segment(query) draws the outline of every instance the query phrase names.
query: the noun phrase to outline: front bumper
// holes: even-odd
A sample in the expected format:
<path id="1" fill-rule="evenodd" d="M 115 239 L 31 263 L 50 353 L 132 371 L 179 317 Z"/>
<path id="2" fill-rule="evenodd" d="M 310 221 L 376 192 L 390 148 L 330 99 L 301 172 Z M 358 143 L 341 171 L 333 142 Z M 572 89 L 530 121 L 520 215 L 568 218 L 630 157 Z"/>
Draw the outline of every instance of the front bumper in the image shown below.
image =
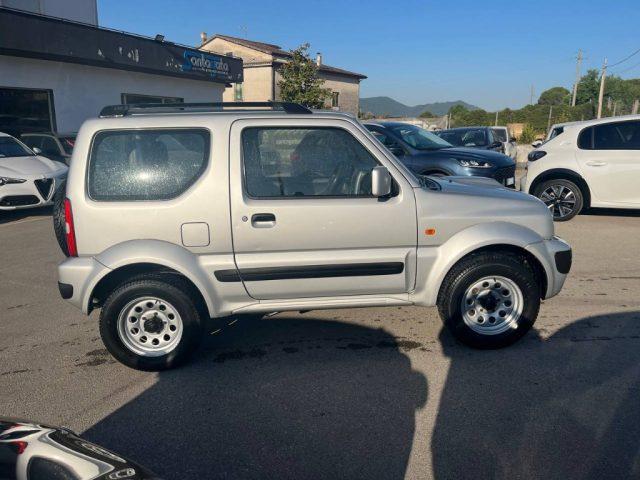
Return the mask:
<path id="1" fill-rule="evenodd" d="M 550 298 L 558 294 L 562 288 L 570 270 L 572 261 L 572 251 L 570 245 L 560 238 L 554 236 L 553 238 L 532 244 L 525 248 L 538 259 L 544 268 L 547 278 L 547 287 L 544 298 Z"/>
<path id="2" fill-rule="evenodd" d="M 13 210 L 29 208 L 49 206 L 53 203 L 53 197 L 56 190 L 66 177 L 66 173 L 55 176 L 27 176 L 25 183 L 13 184 L 9 184 L 0 186 L 0 210 Z"/>

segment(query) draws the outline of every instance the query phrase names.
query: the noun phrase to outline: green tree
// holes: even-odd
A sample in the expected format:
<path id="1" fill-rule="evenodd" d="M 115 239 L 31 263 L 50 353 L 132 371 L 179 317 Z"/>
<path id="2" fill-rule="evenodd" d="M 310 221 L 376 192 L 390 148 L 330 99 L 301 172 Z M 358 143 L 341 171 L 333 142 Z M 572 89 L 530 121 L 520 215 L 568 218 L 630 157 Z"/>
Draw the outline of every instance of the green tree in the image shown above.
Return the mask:
<path id="1" fill-rule="evenodd" d="M 431 112 L 427 110 L 425 111 L 423 111 L 419 116 L 419 117 L 424 118 L 433 118 L 438 116 L 436 115 Z"/>
<path id="2" fill-rule="evenodd" d="M 569 90 L 563 87 L 554 87 L 549 89 L 542 92 L 538 100 L 538 105 L 562 105 L 570 103 L 570 96 L 571 94 Z"/>
<path id="3" fill-rule="evenodd" d="M 302 45 L 296 49 L 291 51 L 292 55 L 291 60 L 283 65 L 280 69 L 281 80 L 277 83 L 280 89 L 280 96 L 283 101 L 295 102 L 311 108 L 324 108 L 327 101 L 331 93 L 330 89 L 324 88 L 324 81 L 318 77 L 318 67 L 308 54 L 309 43 Z"/>
<path id="4" fill-rule="evenodd" d="M 583 76 L 582 76 L 578 83 L 576 104 L 585 104 L 590 103 L 593 105 L 597 105 L 599 92 L 600 72 L 596 69 L 591 69 Z"/>

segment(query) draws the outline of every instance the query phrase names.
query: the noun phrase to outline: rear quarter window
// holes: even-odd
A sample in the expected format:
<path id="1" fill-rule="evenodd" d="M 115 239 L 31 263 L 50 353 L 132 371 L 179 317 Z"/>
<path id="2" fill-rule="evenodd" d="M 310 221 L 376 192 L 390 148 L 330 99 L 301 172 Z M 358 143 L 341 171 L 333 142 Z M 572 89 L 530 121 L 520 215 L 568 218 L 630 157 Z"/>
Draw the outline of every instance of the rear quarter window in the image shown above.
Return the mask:
<path id="1" fill-rule="evenodd" d="M 143 130 L 112 130 L 99 132 L 95 135 L 91 148 L 87 180 L 89 197 L 94 200 L 110 201 L 167 200 L 178 196 L 186 191 L 202 174 L 206 168 L 210 149 L 210 136 L 208 131 L 203 129 L 148 129 Z"/>

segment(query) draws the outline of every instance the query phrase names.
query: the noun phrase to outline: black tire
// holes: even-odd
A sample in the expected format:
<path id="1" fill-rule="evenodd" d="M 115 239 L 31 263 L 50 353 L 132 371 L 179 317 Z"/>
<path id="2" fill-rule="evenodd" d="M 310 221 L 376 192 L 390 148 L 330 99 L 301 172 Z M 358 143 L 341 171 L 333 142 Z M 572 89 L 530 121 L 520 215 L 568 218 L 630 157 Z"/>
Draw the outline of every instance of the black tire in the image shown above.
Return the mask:
<path id="1" fill-rule="evenodd" d="M 99 322 L 100 332 L 104 345 L 116 360 L 131 368 L 146 371 L 160 371 L 176 367 L 185 362 L 197 347 L 201 337 L 201 315 L 194 301 L 194 293 L 188 284 L 180 279 L 167 276 L 160 277 L 148 276 L 150 277 L 135 279 L 121 285 L 112 292 L 102 306 Z M 122 340 L 118 331 L 118 321 L 121 313 L 126 306 L 136 299 L 147 296 L 153 296 L 171 304 L 176 310 L 182 321 L 182 335 L 180 340 L 170 352 L 161 356 L 147 356 L 139 354 L 130 349 Z"/>
<path id="2" fill-rule="evenodd" d="M 53 226 L 56 239 L 61 250 L 66 257 L 70 257 L 69 256 L 66 240 L 65 229 L 64 202 L 66 191 L 66 180 L 64 180 L 58 187 L 53 197 Z"/>
<path id="3" fill-rule="evenodd" d="M 495 349 L 507 346 L 517 341 L 529 331 L 535 322 L 539 311 L 541 291 L 534 272 L 525 257 L 509 253 L 486 252 L 471 255 L 458 262 L 446 276 L 439 293 L 437 304 L 439 313 L 445 325 L 456 338 L 463 343 L 474 348 L 483 349 Z M 493 276 L 504 277 L 517 285 L 522 294 L 523 304 L 522 312 L 515 327 L 503 332 L 490 335 L 479 333 L 471 328 L 464 320 L 461 305 L 465 291 L 478 281 L 486 277 Z"/>
<path id="4" fill-rule="evenodd" d="M 572 181 L 565 179 L 552 179 L 543 182 L 535 188 L 534 195 L 545 203 L 549 207 L 555 221 L 561 222 L 570 220 L 583 210 L 584 202 L 584 197 L 583 193 L 578 185 Z M 561 192 L 560 198 L 556 198 L 555 192 L 551 198 L 548 193 L 555 191 Z M 572 207 L 568 199 L 574 199 Z M 570 212 L 565 214 L 566 208 L 570 208 Z"/>

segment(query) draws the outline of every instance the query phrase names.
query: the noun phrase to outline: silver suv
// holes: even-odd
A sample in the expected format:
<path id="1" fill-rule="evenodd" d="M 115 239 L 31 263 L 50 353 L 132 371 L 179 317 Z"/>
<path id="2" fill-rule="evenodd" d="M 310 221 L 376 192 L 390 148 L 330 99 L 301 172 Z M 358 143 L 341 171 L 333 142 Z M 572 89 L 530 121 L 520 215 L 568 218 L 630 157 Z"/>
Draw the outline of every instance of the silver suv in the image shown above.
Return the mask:
<path id="1" fill-rule="evenodd" d="M 57 229 L 68 257 L 58 268 L 60 294 L 87 314 L 100 307 L 100 332 L 105 345 L 117 360 L 135 369 L 158 370 L 173 367 L 185 360 L 200 340 L 202 320 L 229 315 L 295 310 L 404 305 L 437 306 L 444 323 L 459 340 L 476 348 L 497 348 L 513 343 L 531 328 L 537 316 L 541 299 L 557 295 L 572 264 L 570 246 L 555 236 L 552 218 L 546 206 L 534 197 L 505 188 L 490 179 L 459 177 L 438 178 L 416 177 L 353 117 L 335 112 L 313 112 L 295 103 L 242 104 L 190 104 L 105 107 L 100 118 L 86 121 L 78 134 Z"/>

